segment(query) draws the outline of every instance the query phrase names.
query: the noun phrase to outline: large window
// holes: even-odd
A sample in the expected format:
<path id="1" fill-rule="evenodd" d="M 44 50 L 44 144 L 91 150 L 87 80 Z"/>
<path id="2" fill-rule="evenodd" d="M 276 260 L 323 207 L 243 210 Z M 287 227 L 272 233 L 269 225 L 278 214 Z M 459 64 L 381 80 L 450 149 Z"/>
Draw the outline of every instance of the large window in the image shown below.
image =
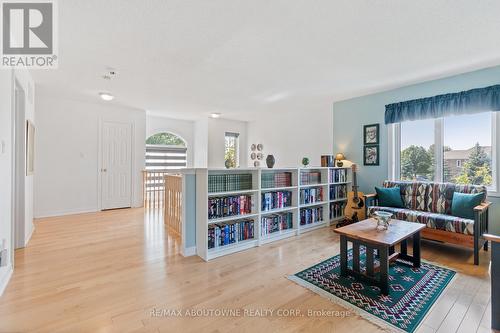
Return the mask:
<path id="1" fill-rule="evenodd" d="M 226 167 L 230 168 L 234 168 L 239 167 L 239 133 L 225 132 L 225 152 L 224 156 L 225 162 Z"/>
<path id="2" fill-rule="evenodd" d="M 462 184 L 478 184 L 488 186 L 491 191 L 496 191 L 497 186 L 496 181 L 496 133 L 495 129 L 497 120 L 496 113 L 486 112 L 468 115 L 454 116 L 437 119 L 430 119 L 404 122 L 392 125 L 392 139 L 394 147 L 391 151 L 393 161 L 391 171 L 393 179 L 450 182 Z"/>
<path id="3" fill-rule="evenodd" d="M 187 150 L 186 145 L 183 139 L 171 133 L 164 132 L 162 133 L 158 133 L 151 136 L 146 140 L 146 157 L 145 155 L 146 170 L 157 171 L 180 168 L 186 167 L 187 161 Z"/>

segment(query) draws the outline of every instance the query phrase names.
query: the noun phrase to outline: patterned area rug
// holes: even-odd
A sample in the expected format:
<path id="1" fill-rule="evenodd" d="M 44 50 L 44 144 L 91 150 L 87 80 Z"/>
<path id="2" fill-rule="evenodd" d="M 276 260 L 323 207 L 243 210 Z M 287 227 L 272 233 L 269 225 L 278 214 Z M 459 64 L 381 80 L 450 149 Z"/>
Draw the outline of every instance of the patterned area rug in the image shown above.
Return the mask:
<path id="1" fill-rule="evenodd" d="M 289 277 L 293 281 L 354 311 L 367 319 L 384 328 L 391 328 L 397 331 L 414 332 L 432 306 L 455 275 L 455 271 L 427 263 L 422 262 L 421 268 L 414 269 L 409 262 L 398 260 L 390 265 L 389 278 L 389 296 L 381 295 L 378 287 L 351 277 L 340 277 L 340 254 L 296 274 Z M 361 269 L 364 270 L 364 247 L 361 247 Z M 349 250 L 348 259 L 348 266 L 352 268 L 352 250 Z"/>

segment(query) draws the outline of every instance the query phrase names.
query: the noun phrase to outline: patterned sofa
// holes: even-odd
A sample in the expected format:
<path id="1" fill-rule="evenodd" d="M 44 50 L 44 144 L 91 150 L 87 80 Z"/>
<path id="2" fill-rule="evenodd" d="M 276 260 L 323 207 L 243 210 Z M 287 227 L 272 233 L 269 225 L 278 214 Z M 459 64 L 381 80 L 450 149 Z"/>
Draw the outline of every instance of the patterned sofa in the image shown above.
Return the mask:
<path id="1" fill-rule="evenodd" d="M 374 212 L 379 210 L 394 213 L 394 217 L 401 220 L 426 224 L 427 228 L 423 230 L 422 237 L 429 239 L 466 246 L 474 249 L 474 264 L 479 265 L 479 251 L 482 246 L 486 252 L 488 248 L 488 242 L 483 238 L 483 234 L 488 232 L 488 208 L 490 203 L 486 202 L 487 191 L 485 186 L 467 185 L 459 185 L 447 183 L 412 182 L 398 181 L 385 181 L 383 187 L 394 187 L 399 186 L 405 208 L 383 207 L 378 205 L 377 194 L 365 195 L 365 200 L 367 212 L 367 216 L 371 216 Z M 474 208 L 474 219 L 467 219 L 451 215 L 453 192 L 468 193 L 484 193 L 483 203 Z"/>

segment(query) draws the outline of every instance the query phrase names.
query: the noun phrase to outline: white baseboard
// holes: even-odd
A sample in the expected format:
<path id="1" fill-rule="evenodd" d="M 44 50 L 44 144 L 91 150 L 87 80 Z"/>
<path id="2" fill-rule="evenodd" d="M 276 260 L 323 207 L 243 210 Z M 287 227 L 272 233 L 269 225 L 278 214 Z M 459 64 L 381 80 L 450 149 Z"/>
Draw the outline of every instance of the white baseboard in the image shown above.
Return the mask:
<path id="1" fill-rule="evenodd" d="M 0 267 L 0 296 L 2 295 L 8 284 L 13 273 L 12 267 L 10 263 L 8 265 L 4 267 Z"/>
<path id="2" fill-rule="evenodd" d="M 31 229 L 30 233 L 25 237 L 25 247 L 27 246 L 34 232 L 35 226 L 32 222 Z"/>
<path id="3" fill-rule="evenodd" d="M 71 215 L 89 213 L 96 212 L 100 211 L 95 207 L 92 207 L 92 208 L 81 209 L 69 210 L 65 210 L 48 212 L 44 212 L 36 214 L 34 217 L 38 219 L 43 218 L 53 217 Z"/>
<path id="4" fill-rule="evenodd" d="M 182 247 L 181 254 L 185 257 L 187 257 L 196 255 L 196 247 L 194 246 L 195 247 L 183 248 Z"/>

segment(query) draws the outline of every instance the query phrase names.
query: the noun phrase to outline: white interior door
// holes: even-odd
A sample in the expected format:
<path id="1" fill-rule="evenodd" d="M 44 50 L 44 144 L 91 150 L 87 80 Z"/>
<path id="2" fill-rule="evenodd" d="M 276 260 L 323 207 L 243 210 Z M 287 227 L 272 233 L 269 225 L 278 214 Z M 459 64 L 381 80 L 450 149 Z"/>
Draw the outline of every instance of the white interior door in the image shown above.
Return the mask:
<path id="1" fill-rule="evenodd" d="M 108 209 L 131 207 L 132 195 L 132 124 L 126 123 L 107 121 L 102 122 L 102 140 L 101 179 L 101 207 L 103 210 Z"/>

